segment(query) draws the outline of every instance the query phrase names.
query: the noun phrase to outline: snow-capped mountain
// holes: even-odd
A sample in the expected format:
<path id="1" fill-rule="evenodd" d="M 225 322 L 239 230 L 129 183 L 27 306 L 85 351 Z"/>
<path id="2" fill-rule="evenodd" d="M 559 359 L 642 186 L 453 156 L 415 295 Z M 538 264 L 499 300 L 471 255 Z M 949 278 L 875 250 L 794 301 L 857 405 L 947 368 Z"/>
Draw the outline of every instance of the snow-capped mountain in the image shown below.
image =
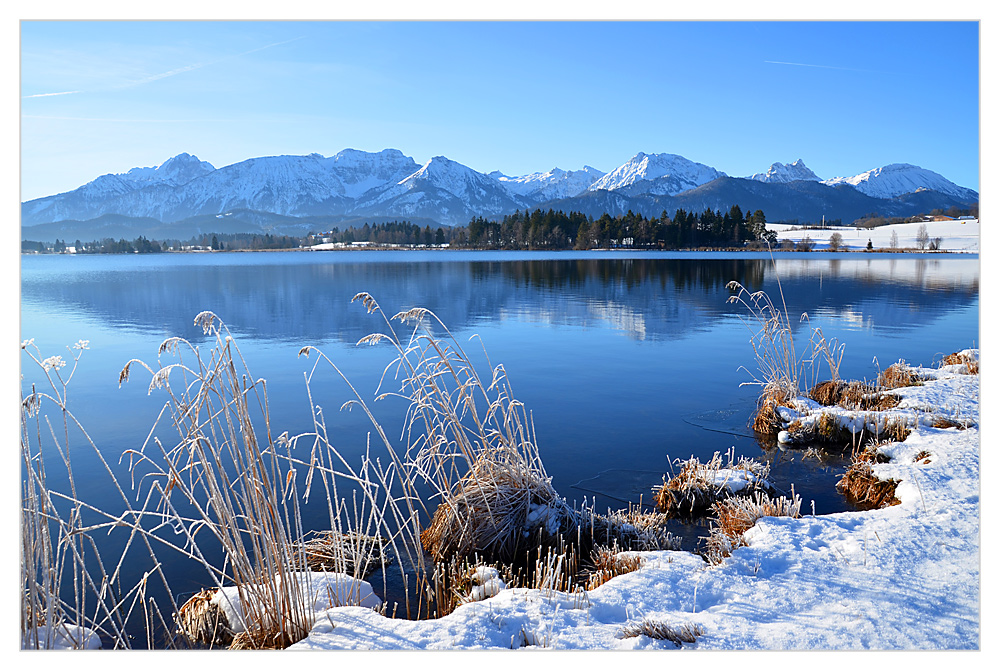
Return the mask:
<path id="1" fill-rule="evenodd" d="M 588 189 L 592 191 L 601 190 L 621 191 L 629 195 L 644 193 L 655 195 L 674 195 L 727 175 L 717 170 L 675 154 L 647 154 L 639 152 L 623 165 L 594 182 Z"/>
<path id="2" fill-rule="evenodd" d="M 964 200 L 978 200 L 978 193 L 974 190 L 959 186 L 935 172 L 909 164 L 891 164 L 880 168 L 873 169 L 852 177 L 839 177 L 823 181 L 825 185 L 848 184 L 869 196 L 880 198 L 891 198 L 923 190 L 935 191 Z"/>
<path id="3" fill-rule="evenodd" d="M 527 202 L 509 190 L 499 181 L 443 156 L 435 156 L 416 171 L 398 182 L 374 189 L 362 196 L 350 210 L 351 214 L 391 216 L 430 217 L 447 224 L 465 224 L 474 216 L 494 216 L 527 208 Z"/>
<path id="4" fill-rule="evenodd" d="M 748 178 L 752 180 L 770 183 L 785 183 L 802 180 L 811 181 L 822 181 L 811 169 L 809 169 L 801 159 L 797 159 L 794 163 L 786 164 L 776 162 L 772 164 L 766 173 L 756 173 Z"/>
<path id="5" fill-rule="evenodd" d="M 31 201 L 22 206 L 22 218 L 39 221 L 57 221 L 74 218 L 83 219 L 96 217 L 111 211 L 104 208 L 108 203 L 135 191 L 156 185 L 178 186 L 213 172 L 215 168 L 210 164 L 186 153 L 182 153 L 168 160 L 158 167 L 145 167 L 133 168 L 125 173 L 105 174 L 70 192 Z"/>
<path id="6" fill-rule="evenodd" d="M 116 217 L 134 220 L 131 225 L 148 227 L 147 218 L 168 225 L 184 220 L 195 226 L 249 225 L 311 230 L 330 221 L 388 217 L 425 220 L 459 226 L 476 217 L 498 218 L 515 211 L 542 207 L 584 212 L 594 215 L 623 213 L 629 209 L 652 216 L 680 207 L 724 209 L 738 203 L 743 209 L 763 209 L 766 215 L 809 222 L 818 216 L 849 221 L 870 211 L 896 216 L 979 202 L 977 191 L 957 186 L 937 173 L 907 164 L 893 164 L 852 177 L 821 181 L 800 159 L 790 164 L 774 163 L 766 173 L 734 179 L 715 169 L 674 154 L 637 154 L 607 175 L 589 166 L 573 171 L 557 169 L 512 178 L 497 172 L 486 175 L 440 155 L 421 165 L 395 148 L 372 153 L 347 148 L 335 155 L 279 156 L 253 158 L 218 169 L 190 154 L 179 154 L 155 168 L 135 168 L 123 173 L 103 175 L 72 191 L 22 203 L 21 227 L 64 222 L 71 227 L 101 219 L 100 227 Z M 323 223 L 307 221 L 311 217 L 326 217 Z M 230 213 L 242 213 L 223 221 Z"/>
<path id="7" fill-rule="evenodd" d="M 133 168 L 127 172 L 116 176 L 138 188 L 154 184 L 166 184 L 172 186 L 179 186 L 216 170 L 211 164 L 187 153 L 182 153 L 169 159 L 158 167 L 141 167 Z"/>
<path id="8" fill-rule="evenodd" d="M 509 177 L 497 171 L 488 174 L 513 193 L 536 202 L 540 202 L 576 196 L 584 192 L 596 181 L 606 174 L 590 166 L 584 166 L 581 170 L 569 171 L 556 168 L 544 173 L 537 172 L 517 177 Z"/>

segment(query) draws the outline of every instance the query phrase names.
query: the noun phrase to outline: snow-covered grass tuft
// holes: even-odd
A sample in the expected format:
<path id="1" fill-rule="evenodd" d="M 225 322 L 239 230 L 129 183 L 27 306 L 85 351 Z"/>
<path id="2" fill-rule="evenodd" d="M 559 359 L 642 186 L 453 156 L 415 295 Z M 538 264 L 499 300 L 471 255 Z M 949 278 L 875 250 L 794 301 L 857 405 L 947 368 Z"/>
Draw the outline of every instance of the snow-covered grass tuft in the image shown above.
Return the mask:
<path id="1" fill-rule="evenodd" d="M 654 639 L 670 641 L 680 648 L 683 643 L 695 643 L 698 637 L 705 633 L 701 626 L 695 624 L 673 625 L 647 618 L 637 622 L 628 622 L 617 635 L 621 638 L 629 638 L 644 636 Z"/>
<path id="2" fill-rule="evenodd" d="M 592 551 L 590 562 L 592 566 L 587 583 L 587 590 L 593 590 L 615 577 L 636 571 L 642 566 L 644 560 L 639 555 L 632 553 L 622 553 L 616 545 L 611 547 L 605 546 L 598 546 Z"/>
<path id="3" fill-rule="evenodd" d="M 748 496 L 760 491 L 773 492 L 773 487 L 768 481 L 769 465 L 744 457 L 734 461 L 734 454 L 730 451 L 724 463 L 720 453 L 716 452 L 711 459 L 704 463 L 694 457 L 687 460 L 675 462 L 680 470 L 668 480 L 664 477 L 664 484 L 655 491 L 654 499 L 659 510 L 670 517 L 700 515 L 717 501 L 735 495 Z"/>
<path id="4" fill-rule="evenodd" d="M 781 497 L 773 499 L 760 492 L 751 497 L 728 498 L 712 505 L 716 524 L 705 541 L 704 557 L 712 564 L 717 564 L 730 555 L 735 548 L 745 545 L 743 534 L 755 525 L 758 520 L 765 517 L 789 517 L 796 518 L 800 517 L 801 498 L 794 494 L 791 498 Z"/>

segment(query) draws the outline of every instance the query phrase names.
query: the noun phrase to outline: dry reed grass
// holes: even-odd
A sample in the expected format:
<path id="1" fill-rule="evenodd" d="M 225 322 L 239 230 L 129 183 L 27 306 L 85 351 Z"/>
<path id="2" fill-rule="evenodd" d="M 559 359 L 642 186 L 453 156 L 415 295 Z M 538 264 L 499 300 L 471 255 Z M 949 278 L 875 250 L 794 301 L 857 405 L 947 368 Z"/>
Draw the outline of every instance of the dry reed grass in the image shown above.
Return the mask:
<path id="1" fill-rule="evenodd" d="M 733 495 L 750 495 L 756 492 L 771 489 L 766 481 L 770 466 L 745 457 L 735 461 L 732 453 L 727 454 L 727 461 L 723 462 L 721 454 L 716 452 L 710 460 L 704 463 L 694 457 L 685 461 L 676 461 L 680 471 L 668 481 L 664 475 L 664 484 L 655 491 L 654 498 L 658 510 L 669 517 L 701 515 L 717 501 Z M 739 475 L 746 479 L 746 487 L 735 492 L 728 487 L 729 477 L 719 480 L 724 471 L 733 471 L 730 477 Z"/>
<path id="2" fill-rule="evenodd" d="M 929 425 L 934 428 L 945 429 L 954 428 L 960 430 L 964 430 L 968 428 L 965 423 L 959 422 L 943 416 L 936 416 L 931 418 Z"/>
<path id="3" fill-rule="evenodd" d="M 586 586 L 588 591 L 596 588 L 615 577 L 636 571 L 642 566 L 643 560 L 639 555 L 622 553 L 617 546 L 598 546 L 591 552 L 589 574 Z"/>
<path id="4" fill-rule="evenodd" d="M 120 577 L 125 556 L 132 542 L 131 537 L 116 561 L 106 562 L 98 539 L 122 526 L 127 532 L 142 513 L 129 509 L 128 499 L 103 455 L 72 411 L 69 401 L 70 384 L 89 342 L 79 341 L 69 349 L 69 362 L 60 356 L 44 357 L 32 340 L 25 340 L 20 348 L 45 378 L 21 395 L 20 412 L 21 500 L 20 513 L 20 632 L 22 649 L 46 649 L 56 647 L 85 648 L 96 644 L 117 649 L 132 647 L 132 637 L 126 633 L 129 623 L 141 615 L 149 646 L 152 642 L 152 627 L 168 628 L 160 610 L 145 598 L 147 585 L 161 575 L 155 568 L 133 587 L 122 585 Z M 120 496 L 126 509 L 122 514 L 109 514 L 79 498 L 71 453 L 80 456 L 80 450 L 90 451 L 104 471 L 88 471 L 88 478 L 110 488 Z M 50 473 L 66 484 L 61 492 L 48 484 Z M 141 538 L 155 567 L 156 556 L 146 538 Z M 107 484 L 98 479 L 107 476 Z"/>
<path id="5" fill-rule="evenodd" d="M 943 357 L 941 364 L 942 366 L 949 365 L 965 365 L 965 374 L 975 375 L 979 374 L 979 358 L 966 352 L 956 352 Z"/>
<path id="6" fill-rule="evenodd" d="M 848 409 L 866 411 L 884 411 L 897 406 L 901 400 L 898 395 L 884 393 L 881 389 L 876 386 L 863 381 L 839 381 L 830 380 L 815 385 L 808 393 L 809 397 L 824 406 L 838 406 Z"/>
<path id="7" fill-rule="evenodd" d="M 759 492 L 751 497 L 734 497 L 717 502 L 713 506 L 715 523 L 709 536 L 704 539 L 703 557 L 711 564 L 718 564 L 726 557 L 730 556 L 733 550 L 745 544 L 743 533 L 752 527 L 760 518 L 785 516 L 796 518 L 800 517 L 801 498 L 793 494 L 792 498 L 780 497 L 775 500 Z"/>
<path id="8" fill-rule="evenodd" d="M 900 360 L 881 372 L 878 378 L 878 385 L 884 389 L 892 389 L 920 385 L 924 382 L 922 378 L 913 367 Z"/>
<path id="9" fill-rule="evenodd" d="M 845 473 L 835 486 L 850 502 L 863 510 L 883 508 L 901 503 L 895 496 L 895 491 L 899 481 L 894 479 L 882 480 L 875 476 L 870 461 L 856 460 L 850 464 Z"/>
<path id="10" fill-rule="evenodd" d="M 230 627 L 227 617 L 219 606 L 212 601 L 212 597 L 217 591 L 213 589 L 205 589 L 194 595 L 182 605 L 175 616 L 175 621 L 181 633 L 190 641 L 203 644 L 210 647 L 223 646 L 228 646 L 233 642 L 234 633 Z"/>
<path id="11" fill-rule="evenodd" d="M 312 601 L 309 586 L 291 577 L 306 568 L 301 546 L 304 532 L 300 512 L 300 496 L 293 470 L 279 452 L 289 447 L 285 437 L 274 437 L 271 432 L 265 382 L 252 377 L 227 327 L 211 312 L 201 312 L 194 320 L 215 343 L 205 359 L 186 339 L 170 338 L 161 345 L 159 354 L 174 354 L 180 361 L 154 370 L 139 360 L 128 361 L 119 378 L 120 383 L 129 380 L 131 366 L 138 364 L 152 374 L 149 391 L 162 387 L 168 395 L 164 410 L 179 437 L 173 448 L 164 446 L 154 429 L 141 449 L 126 451 L 132 471 L 149 484 L 149 495 L 158 498 L 161 518 L 185 537 L 196 555 L 202 555 L 194 534 L 207 534 L 219 544 L 226 559 L 223 570 L 205 563 L 220 587 L 225 579 L 237 586 L 245 620 L 244 646 L 266 641 L 292 643 L 305 637 L 313 624 Z M 184 364 L 182 350 L 193 353 L 193 366 Z"/>
<path id="12" fill-rule="evenodd" d="M 377 568 L 385 567 L 393 561 L 385 539 L 355 532 L 315 531 L 307 534 L 299 546 L 304 556 L 307 567 L 313 571 L 342 573 L 359 577 L 366 577 Z"/>
<path id="13" fill-rule="evenodd" d="M 627 623 L 618 634 L 618 638 L 629 638 L 643 636 L 660 640 L 667 640 L 675 644 L 679 648 L 684 643 L 695 643 L 698 637 L 705 633 L 701 625 L 687 624 L 677 626 L 646 618 L 640 621 Z"/>
<path id="14" fill-rule="evenodd" d="M 727 302 L 741 305 L 750 317 L 746 319 L 740 317 L 751 333 L 750 342 L 757 365 L 757 374 L 751 373 L 752 382 L 742 383 L 761 386 L 755 413 L 747 424 L 760 436 L 775 437 L 784 424 L 777 409 L 803 393 L 802 385 L 810 375 L 815 386 L 824 363 L 835 384 L 839 379 L 839 370 L 844 352 L 844 345 L 827 340 L 820 328 L 810 328 L 809 346 L 800 356 L 796 350 L 794 334 L 788 315 L 779 277 L 778 286 L 782 304 L 780 311 L 764 291 L 750 292 L 737 281 L 729 282 L 727 289 L 736 292 Z M 800 321 L 809 322 L 808 314 L 802 313 Z"/>

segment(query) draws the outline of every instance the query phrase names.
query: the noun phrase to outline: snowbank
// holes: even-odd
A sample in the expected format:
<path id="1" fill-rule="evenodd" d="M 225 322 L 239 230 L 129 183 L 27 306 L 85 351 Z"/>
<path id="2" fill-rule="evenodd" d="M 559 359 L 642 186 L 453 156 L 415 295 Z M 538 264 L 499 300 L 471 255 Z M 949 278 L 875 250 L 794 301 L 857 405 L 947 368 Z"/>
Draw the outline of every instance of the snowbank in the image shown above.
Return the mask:
<path id="1" fill-rule="evenodd" d="M 42 624 L 24 634 L 21 643 L 21 650 L 45 649 L 50 650 L 95 650 L 101 648 L 101 639 L 97 632 L 89 628 L 68 623 L 64 623 L 54 627 L 47 624 Z"/>
<path id="2" fill-rule="evenodd" d="M 930 239 L 941 238 L 940 251 L 979 253 L 980 228 L 979 220 L 969 220 L 935 221 L 922 223 L 893 224 L 870 229 L 856 229 L 852 227 L 841 227 L 822 229 L 804 229 L 794 230 L 796 226 L 784 224 L 766 224 L 767 229 L 777 232 L 779 242 L 787 240 L 798 243 L 807 236 L 814 242 L 816 251 L 827 250 L 829 238 L 833 233 L 840 233 L 843 239 L 841 248 L 846 251 L 864 251 L 870 238 L 874 249 L 889 249 L 892 233 L 896 232 L 899 249 L 918 249 L 916 238 L 921 225 L 925 225 Z"/>
<path id="3" fill-rule="evenodd" d="M 292 574 L 300 585 L 299 589 L 303 592 L 311 590 L 313 614 L 317 617 L 322 617 L 323 612 L 331 608 L 341 607 L 345 604 L 356 604 L 360 607 L 375 609 L 382 605 L 382 601 L 373 591 L 371 585 L 367 582 L 342 573 L 311 572 Z M 210 601 L 221 609 L 233 633 L 240 633 L 246 630 L 243 617 L 243 609 L 238 588 L 234 586 L 218 589 Z"/>
<path id="4" fill-rule="evenodd" d="M 528 645 L 564 649 L 672 649 L 673 643 L 644 636 L 620 638 L 624 625 L 646 619 L 673 626 L 698 625 L 703 632 L 695 643 L 683 646 L 704 649 L 977 649 L 980 645 L 979 375 L 961 375 L 954 366 L 935 370 L 919 369 L 929 380 L 922 386 L 893 390 L 903 398 L 897 411 L 921 418 L 932 415 L 973 423 L 966 429 L 935 429 L 922 420 L 905 441 L 882 449 L 891 462 L 873 465 L 878 476 L 902 481 L 895 492 L 902 504 L 879 510 L 790 518 L 764 518 L 744 535 L 748 543 L 717 566 L 709 566 L 698 556 L 682 551 L 640 552 L 646 563 L 638 570 L 612 579 L 594 590 L 573 594 L 527 589 L 503 589 L 491 598 L 461 606 L 446 617 L 426 622 L 387 618 L 366 607 L 329 608 L 296 649 L 451 649 L 516 648 Z"/>

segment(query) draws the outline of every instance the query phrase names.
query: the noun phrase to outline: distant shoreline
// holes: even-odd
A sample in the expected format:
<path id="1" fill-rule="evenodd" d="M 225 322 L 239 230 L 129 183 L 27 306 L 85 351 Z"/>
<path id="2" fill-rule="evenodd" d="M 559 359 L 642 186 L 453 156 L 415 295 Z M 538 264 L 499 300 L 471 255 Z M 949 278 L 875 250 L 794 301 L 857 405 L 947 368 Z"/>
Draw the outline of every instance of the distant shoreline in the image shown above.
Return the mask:
<path id="1" fill-rule="evenodd" d="M 849 254 L 932 255 L 960 255 L 979 256 L 979 251 L 956 250 L 880 249 L 842 249 L 837 251 L 821 250 L 769 249 L 720 248 L 670 249 L 612 248 L 597 248 L 585 250 L 565 249 L 552 250 L 536 249 L 444 248 L 436 247 L 402 247 L 362 246 L 364 247 L 312 248 L 213 250 L 208 249 L 194 250 L 170 250 L 145 254 L 134 253 L 95 253 L 43 252 L 21 251 L 21 256 L 109 256 L 195 254 L 227 254 L 293 252 L 340 252 L 349 253 L 369 251 L 384 252 L 488 252 L 511 253 L 536 252 L 543 253 L 674 253 L 690 254 L 705 253 L 743 253 L 750 254 L 771 253 L 786 254 L 791 253 L 827 256 Z"/>

